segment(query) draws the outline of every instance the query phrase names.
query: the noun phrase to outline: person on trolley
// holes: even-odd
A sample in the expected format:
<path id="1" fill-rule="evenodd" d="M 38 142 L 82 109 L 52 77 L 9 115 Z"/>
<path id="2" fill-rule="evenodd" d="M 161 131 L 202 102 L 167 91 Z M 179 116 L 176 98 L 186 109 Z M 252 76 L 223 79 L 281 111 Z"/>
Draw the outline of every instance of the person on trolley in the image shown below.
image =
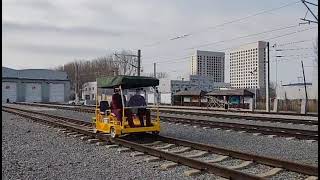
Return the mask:
<path id="1" fill-rule="evenodd" d="M 112 95 L 111 110 L 112 113 L 115 114 L 115 115 L 120 122 L 122 119 L 122 111 L 123 107 L 122 102 L 122 98 L 123 98 L 124 104 L 126 104 L 126 100 L 125 96 L 123 96 L 121 99 L 121 96 L 119 92 L 120 90 L 118 88 L 114 88 L 114 94 Z M 132 118 L 132 114 L 130 109 L 125 109 L 125 116 L 127 117 L 128 123 L 130 127 L 134 127 L 133 119 Z"/>
<path id="2" fill-rule="evenodd" d="M 136 91 L 135 95 L 131 97 L 128 103 L 128 107 L 137 107 L 137 109 L 136 113 L 140 121 L 141 127 L 144 127 L 144 121 L 143 117 L 146 116 L 146 127 L 151 126 L 150 114 L 150 110 L 146 109 L 146 105 L 147 106 L 145 98 L 141 95 L 141 89 L 136 89 Z"/>

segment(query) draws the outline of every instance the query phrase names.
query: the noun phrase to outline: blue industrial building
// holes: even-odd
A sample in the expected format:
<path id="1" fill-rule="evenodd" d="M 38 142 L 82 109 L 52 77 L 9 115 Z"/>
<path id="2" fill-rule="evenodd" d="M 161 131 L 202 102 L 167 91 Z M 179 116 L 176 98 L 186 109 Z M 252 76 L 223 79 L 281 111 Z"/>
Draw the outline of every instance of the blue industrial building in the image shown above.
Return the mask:
<path id="1" fill-rule="evenodd" d="M 70 92 L 70 80 L 69 80 L 66 72 L 44 69 L 29 69 L 17 70 L 9 68 L 2 67 L 2 103 L 8 100 L 11 102 L 66 102 L 69 100 Z"/>

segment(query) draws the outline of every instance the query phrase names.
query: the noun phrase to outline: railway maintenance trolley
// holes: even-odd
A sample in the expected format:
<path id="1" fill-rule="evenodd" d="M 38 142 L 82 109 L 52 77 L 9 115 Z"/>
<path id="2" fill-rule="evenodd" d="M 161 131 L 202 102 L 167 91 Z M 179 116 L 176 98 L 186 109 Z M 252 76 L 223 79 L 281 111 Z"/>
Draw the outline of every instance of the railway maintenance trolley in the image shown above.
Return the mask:
<path id="1" fill-rule="evenodd" d="M 156 106 L 156 118 L 151 118 L 150 116 L 151 124 L 148 126 L 144 126 L 142 127 L 139 119 L 134 112 L 132 114 L 132 119 L 135 127 L 130 127 L 128 121 L 128 117 L 126 117 L 126 111 L 133 111 L 139 108 L 147 108 L 147 106 L 130 107 L 126 106 L 125 95 L 124 93 L 126 90 L 127 94 L 130 90 L 140 88 L 152 87 L 156 93 L 156 88 L 159 84 L 159 80 L 155 78 L 151 77 L 135 76 L 109 76 L 107 77 L 103 77 L 97 78 L 96 103 L 95 113 L 95 117 L 92 118 L 93 120 L 94 131 L 96 132 L 109 133 L 112 138 L 115 138 L 121 135 L 125 134 L 146 132 L 150 132 L 157 135 L 160 131 L 160 127 L 159 106 Z M 98 100 L 99 95 L 101 95 L 104 89 L 117 89 L 121 97 L 122 108 L 121 111 L 122 115 L 120 119 L 112 112 L 109 102 L 105 100 Z M 145 101 L 147 98 L 146 91 L 144 91 L 144 95 Z"/>

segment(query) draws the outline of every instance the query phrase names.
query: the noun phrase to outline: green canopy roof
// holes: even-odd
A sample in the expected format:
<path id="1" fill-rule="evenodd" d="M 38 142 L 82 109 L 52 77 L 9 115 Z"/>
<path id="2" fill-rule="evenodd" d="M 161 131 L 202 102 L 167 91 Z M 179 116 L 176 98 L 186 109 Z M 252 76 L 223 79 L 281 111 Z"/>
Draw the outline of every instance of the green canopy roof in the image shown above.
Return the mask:
<path id="1" fill-rule="evenodd" d="M 109 76 L 97 78 L 97 84 L 98 88 L 112 88 L 120 86 L 124 89 L 136 88 L 143 87 L 158 86 L 159 84 L 159 80 L 156 78 L 151 77 L 135 76 L 126 76 L 120 75 L 122 76 Z"/>

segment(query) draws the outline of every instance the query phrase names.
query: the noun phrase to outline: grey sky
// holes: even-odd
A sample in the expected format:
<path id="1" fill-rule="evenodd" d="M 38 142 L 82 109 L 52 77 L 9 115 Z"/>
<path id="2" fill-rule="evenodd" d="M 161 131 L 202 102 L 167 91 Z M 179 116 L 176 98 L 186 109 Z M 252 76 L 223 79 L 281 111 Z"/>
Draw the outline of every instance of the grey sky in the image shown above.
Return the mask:
<path id="1" fill-rule="evenodd" d="M 280 28 L 299 24 L 300 20 L 306 14 L 306 9 L 300 2 L 281 9 L 249 18 L 241 21 L 216 27 L 216 25 L 253 14 L 265 10 L 279 7 L 296 1 L 290 0 L 270 0 L 266 1 L 250 0 L 235 1 L 231 0 L 160 0 L 123 0 L 119 1 L 103 0 L 70 0 L 66 1 L 60 0 L 51 1 L 39 0 L 3 0 L 2 34 L 3 66 L 14 68 L 49 68 L 69 62 L 75 59 L 91 59 L 115 51 L 119 51 L 123 49 L 135 51 L 140 48 L 142 52 L 142 62 L 144 72 L 153 72 L 152 63 L 158 62 L 158 71 L 165 71 L 170 73 L 170 78 L 185 77 L 190 73 L 190 58 L 186 59 L 181 58 L 191 55 L 196 49 L 189 48 L 209 43 L 213 43 L 212 45 L 201 47 L 200 50 L 224 50 L 228 55 L 229 49 L 249 42 L 270 39 L 270 44 L 290 44 L 280 47 L 287 49 L 300 49 L 296 51 L 287 51 L 280 53 L 290 59 L 278 63 L 278 79 L 286 83 L 297 81 L 297 77 L 301 75 L 301 65 L 299 60 L 304 60 L 307 67 L 307 79 L 311 81 L 311 76 L 313 61 L 312 41 L 308 41 L 301 43 L 291 44 L 289 43 L 302 40 L 314 40 L 317 36 L 317 25 L 303 25 L 299 26 L 234 40 L 230 39 Z M 229 63 L 227 54 L 226 59 L 227 70 L 225 79 L 229 82 L 229 73 L 228 69 Z M 275 65 L 273 61 L 271 65 L 272 73 L 271 78 L 275 80 Z M 184 38 L 173 40 L 168 40 L 188 33 L 192 34 Z M 302 30 L 306 31 L 289 35 L 285 35 Z M 284 35 L 283 37 L 276 38 L 274 37 Z M 272 59 L 275 54 L 271 52 Z M 226 40 L 230 41 L 220 42 Z"/>

